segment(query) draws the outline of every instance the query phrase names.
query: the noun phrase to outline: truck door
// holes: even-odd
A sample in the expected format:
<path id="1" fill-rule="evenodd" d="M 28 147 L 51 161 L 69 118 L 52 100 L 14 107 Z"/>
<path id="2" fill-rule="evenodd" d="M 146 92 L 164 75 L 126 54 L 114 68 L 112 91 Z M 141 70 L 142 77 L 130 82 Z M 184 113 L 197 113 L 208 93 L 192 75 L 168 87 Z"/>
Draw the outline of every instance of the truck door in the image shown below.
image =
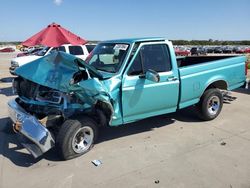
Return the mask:
<path id="1" fill-rule="evenodd" d="M 124 123 L 126 123 L 134 121 L 148 117 L 157 115 L 176 111 L 178 101 L 179 89 L 179 83 L 178 72 L 177 67 L 172 65 L 170 53 L 167 43 L 156 43 L 154 44 L 141 44 L 131 59 L 123 77 L 122 90 L 122 99 L 123 119 Z M 160 82 L 155 82 L 145 79 L 145 73 L 150 69 L 158 73 L 160 77 Z"/>

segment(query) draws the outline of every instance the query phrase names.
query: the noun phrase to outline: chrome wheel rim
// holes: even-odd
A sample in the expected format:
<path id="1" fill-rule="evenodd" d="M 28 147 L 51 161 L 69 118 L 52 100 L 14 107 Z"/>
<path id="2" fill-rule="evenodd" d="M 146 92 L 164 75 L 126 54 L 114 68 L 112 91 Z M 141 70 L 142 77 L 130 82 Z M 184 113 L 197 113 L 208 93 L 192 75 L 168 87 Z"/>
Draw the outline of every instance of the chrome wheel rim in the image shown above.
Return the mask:
<path id="1" fill-rule="evenodd" d="M 72 147 L 74 151 L 74 152 L 78 153 L 82 153 L 88 150 L 92 144 L 93 143 L 94 135 L 93 129 L 90 127 L 86 126 L 81 128 L 75 133 L 75 134 L 72 141 Z"/>
<path id="2" fill-rule="evenodd" d="M 216 115 L 218 113 L 220 106 L 220 100 L 218 96 L 213 96 L 211 97 L 210 97 L 207 103 L 207 107 L 208 111 L 211 115 Z"/>

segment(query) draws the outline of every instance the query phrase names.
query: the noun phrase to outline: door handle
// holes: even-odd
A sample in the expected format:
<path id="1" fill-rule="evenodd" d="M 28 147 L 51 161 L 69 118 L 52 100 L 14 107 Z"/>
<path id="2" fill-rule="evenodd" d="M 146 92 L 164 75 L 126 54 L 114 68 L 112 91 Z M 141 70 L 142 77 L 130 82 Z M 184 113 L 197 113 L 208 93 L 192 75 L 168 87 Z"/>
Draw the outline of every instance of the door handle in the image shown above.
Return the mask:
<path id="1" fill-rule="evenodd" d="M 174 81 L 178 80 L 178 78 L 173 76 L 169 77 L 168 76 L 167 81 Z"/>

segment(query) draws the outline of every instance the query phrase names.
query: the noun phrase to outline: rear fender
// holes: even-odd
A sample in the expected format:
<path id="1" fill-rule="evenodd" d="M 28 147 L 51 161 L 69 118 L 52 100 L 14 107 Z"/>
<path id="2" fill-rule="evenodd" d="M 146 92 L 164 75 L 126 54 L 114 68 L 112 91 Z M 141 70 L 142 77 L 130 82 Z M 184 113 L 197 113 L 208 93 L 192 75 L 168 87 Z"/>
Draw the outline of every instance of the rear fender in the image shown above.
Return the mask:
<path id="1" fill-rule="evenodd" d="M 210 78 L 204 85 L 205 85 L 205 86 L 201 94 L 201 95 L 208 89 L 212 87 L 224 90 L 227 90 L 228 88 L 228 83 L 224 80 L 226 80 L 226 78 L 222 76 L 217 76 L 215 77 Z"/>

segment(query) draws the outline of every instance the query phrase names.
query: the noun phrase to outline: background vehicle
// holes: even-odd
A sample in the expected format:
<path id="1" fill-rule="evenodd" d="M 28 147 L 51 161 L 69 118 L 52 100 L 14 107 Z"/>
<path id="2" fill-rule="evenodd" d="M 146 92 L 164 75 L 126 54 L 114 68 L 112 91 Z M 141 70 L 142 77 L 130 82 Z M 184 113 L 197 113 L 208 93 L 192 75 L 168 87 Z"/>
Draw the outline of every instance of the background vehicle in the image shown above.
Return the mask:
<path id="1" fill-rule="evenodd" d="M 16 45 L 16 49 L 22 51 L 23 46 L 20 44 L 18 45 Z"/>
<path id="2" fill-rule="evenodd" d="M 231 90 L 241 86 L 246 82 L 245 68 L 246 56 L 189 56 L 176 58 L 172 43 L 162 38 L 141 38 L 137 39 L 130 39 L 107 41 L 98 44 L 91 54 L 86 63 L 74 56 L 61 52 L 54 53 L 25 65 L 16 70 L 17 77 L 13 83 L 13 88 L 18 94 L 18 98 L 8 101 L 10 116 L 14 124 L 14 130 L 30 144 L 23 145 L 36 157 L 41 155 L 56 145 L 60 156 L 64 159 L 70 159 L 82 155 L 91 149 L 98 136 L 98 126 L 116 126 L 140 120 L 145 118 L 168 113 L 190 106 L 196 105 L 199 117 L 203 120 L 212 120 L 220 114 L 223 104 L 223 97 L 220 90 Z M 38 67 L 43 71 L 37 71 Z"/>
<path id="3" fill-rule="evenodd" d="M 224 53 L 232 53 L 233 52 L 233 48 L 228 46 L 224 47 L 222 49 L 223 54 Z"/>
<path id="4" fill-rule="evenodd" d="M 200 47 L 193 47 L 192 49 L 191 47 L 190 53 L 191 51 L 191 55 L 206 55 L 207 53 L 205 49 L 206 48 Z"/>
<path id="5" fill-rule="evenodd" d="M 177 47 L 176 49 L 175 47 L 175 52 L 176 56 L 187 56 L 191 54 L 190 52 L 191 51 L 186 48 L 182 47 Z"/>
<path id="6" fill-rule="evenodd" d="M 245 48 L 241 47 L 236 47 L 234 50 L 235 53 L 241 54 L 245 53 Z"/>
<path id="7" fill-rule="evenodd" d="M 245 49 L 244 53 L 250 53 L 250 47 L 249 47 Z"/>
<path id="8" fill-rule="evenodd" d="M 56 48 L 52 47 L 45 47 L 41 50 L 37 52 L 34 54 L 27 56 L 18 57 L 11 60 L 11 65 L 9 69 L 11 74 L 15 75 L 15 70 L 16 68 L 35 60 L 47 55 L 53 52 L 54 51 L 60 51 L 68 53 L 74 55 L 79 58 L 85 60 L 88 56 L 90 52 L 90 50 L 92 50 L 94 46 L 93 44 L 89 45 L 88 44 L 84 45 L 76 45 L 66 44 Z M 89 50 L 87 49 L 89 48 Z"/>
<path id="9" fill-rule="evenodd" d="M 14 52 L 15 50 L 16 49 L 9 47 L 4 48 L 0 49 L 0 52 Z"/>
<path id="10" fill-rule="evenodd" d="M 206 50 L 207 53 L 214 53 L 214 47 L 207 47 Z"/>
<path id="11" fill-rule="evenodd" d="M 214 53 L 223 53 L 222 47 L 215 47 L 214 49 Z"/>
<path id="12" fill-rule="evenodd" d="M 44 48 L 45 47 L 39 47 L 32 49 L 27 51 L 27 52 L 18 53 L 17 56 L 18 57 L 26 56 L 31 55 L 35 55 L 35 53 L 36 53 Z"/>

